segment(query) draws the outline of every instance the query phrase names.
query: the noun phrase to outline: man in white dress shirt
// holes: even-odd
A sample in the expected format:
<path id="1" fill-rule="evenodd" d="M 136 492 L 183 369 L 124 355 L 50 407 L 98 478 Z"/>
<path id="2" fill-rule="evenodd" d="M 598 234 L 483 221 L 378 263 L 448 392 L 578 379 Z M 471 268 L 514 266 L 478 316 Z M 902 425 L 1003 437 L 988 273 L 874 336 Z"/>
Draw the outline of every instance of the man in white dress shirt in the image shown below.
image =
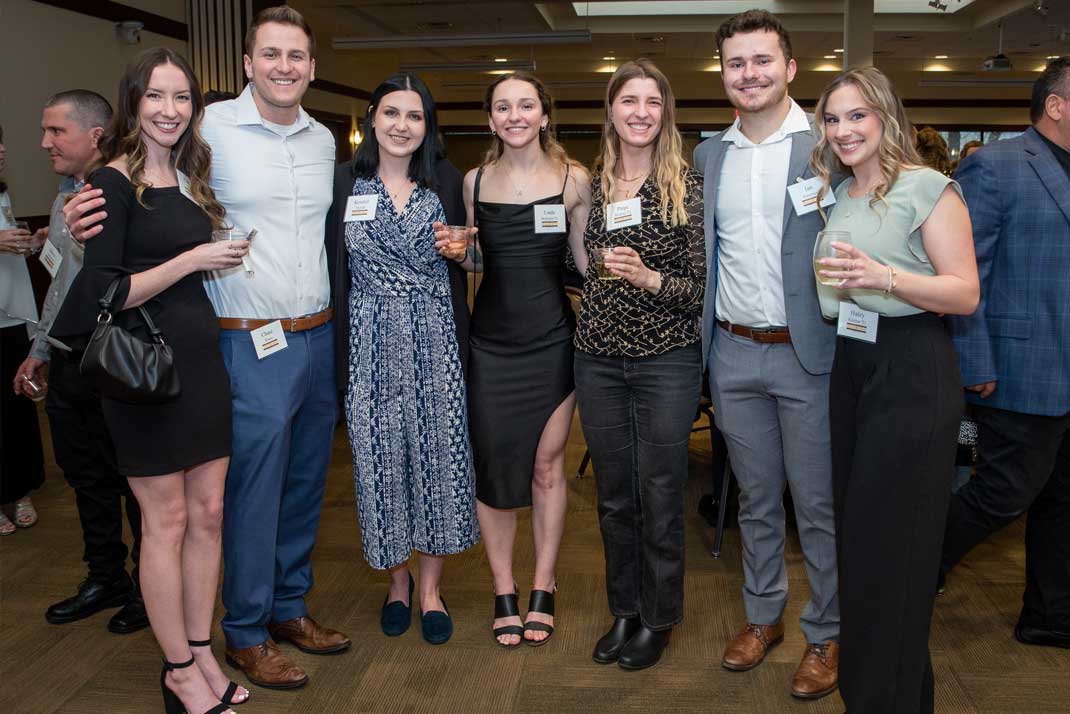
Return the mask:
<path id="1" fill-rule="evenodd" d="M 815 141 L 809 118 L 786 91 L 796 72 L 789 36 L 775 16 L 755 9 L 728 19 L 717 33 L 725 90 L 739 114 L 730 128 L 703 142 L 695 151 L 695 167 L 704 173 L 707 286 L 703 317 L 703 349 L 718 426 L 724 434 L 732 467 L 740 488 L 739 520 L 743 552 L 746 623 L 727 646 L 721 664 L 729 670 L 744 671 L 760 665 L 769 649 L 783 639 L 788 580 L 784 557 L 785 528 L 784 489 L 790 485 L 811 592 L 800 623 L 808 644 L 790 689 L 796 698 L 817 699 L 837 688 L 839 623 L 828 419 L 828 392 L 836 329 L 821 319 L 812 267 L 812 248 L 821 224 L 818 212 L 796 215 L 786 187 L 811 177 L 809 155 Z"/>
<path id="2" fill-rule="evenodd" d="M 311 554 L 316 537 L 337 415 L 334 338 L 325 239 L 326 216 L 331 204 L 336 148 L 332 133 L 302 110 L 300 102 L 315 74 L 315 38 L 302 15 L 286 5 L 264 9 L 255 18 L 246 36 L 244 64 L 249 83 L 238 98 L 208 106 L 200 132 L 212 149 L 211 187 L 224 207 L 234 238 L 256 231 L 245 267 L 211 273 L 204 284 L 221 322 L 221 349 L 230 375 L 233 401 L 233 450 L 226 482 L 223 542 L 224 564 L 223 597 L 227 663 L 243 670 L 252 684 L 283 689 L 303 686 L 309 678 L 275 643 L 286 640 L 309 654 L 342 652 L 352 644 L 344 634 L 321 626 L 309 617 L 304 597 L 312 586 Z M 83 228 L 96 217 L 80 218 L 101 203 L 82 200 L 68 204 L 67 219 L 73 233 L 85 240 L 95 232 Z"/>

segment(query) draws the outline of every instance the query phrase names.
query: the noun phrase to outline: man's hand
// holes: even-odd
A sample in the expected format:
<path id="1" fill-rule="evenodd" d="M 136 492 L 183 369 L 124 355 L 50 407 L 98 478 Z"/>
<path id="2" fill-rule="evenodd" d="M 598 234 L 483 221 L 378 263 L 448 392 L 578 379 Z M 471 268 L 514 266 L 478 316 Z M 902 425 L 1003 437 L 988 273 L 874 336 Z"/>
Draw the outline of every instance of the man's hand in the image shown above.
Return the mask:
<path id="1" fill-rule="evenodd" d="M 966 389 L 977 393 L 982 399 L 986 399 L 995 391 L 997 382 L 995 380 L 983 383 L 967 386 Z"/>
<path id="2" fill-rule="evenodd" d="M 65 205 L 63 210 L 65 221 L 72 237 L 80 243 L 84 243 L 91 238 L 99 234 L 103 227 L 99 224 L 107 215 L 106 211 L 100 210 L 106 202 L 102 195 L 102 190 L 93 188 L 87 182 L 79 193 L 74 195 Z"/>
<path id="3" fill-rule="evenodd" d="M 42 372 L 45 362 L 39 359 L 32 357 L 27 357 L 17 369 L 13 382 L 14 393 L 17 395 L 21 394 L 33 398 L 37 396 L 33 391 L 25 382 L 31 378 L 38 385 L 43 387 L 45 383 L 45 379 Z"/>

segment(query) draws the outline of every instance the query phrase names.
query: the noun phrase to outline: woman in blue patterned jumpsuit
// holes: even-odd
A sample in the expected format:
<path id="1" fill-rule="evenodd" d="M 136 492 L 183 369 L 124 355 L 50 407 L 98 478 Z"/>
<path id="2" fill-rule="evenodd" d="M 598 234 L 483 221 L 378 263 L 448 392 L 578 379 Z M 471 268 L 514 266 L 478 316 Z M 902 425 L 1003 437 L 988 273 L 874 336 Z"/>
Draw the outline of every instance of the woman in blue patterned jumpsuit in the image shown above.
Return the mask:
<path id="1" fill-rule="evenodd" d="M 342 217 L 351 278 L 349 297 L 349 375 L 345 406 L 354 463 L 354 476 L 364 556 L 373 568 L 391 570 L 391 587 L 382 611 L 382 628 L 387 635 L 399 635 L 410 626 L 413 583 L 407 563 L 413 551 L 418 552 L 423 638 L 436 645 L 449 639 L 453 626 L 438 589 L 445 556 L 463 551 L 478 541 L 471 451 L 468 432 L 465 385 L 455 327 L 447 263 L 435 248 L 433 221 L 447 222 L 445 204 L 460 191 L 461 173 L 442 160 L 433 101 L 424 83 L 413 75 L 399 73 L 375 89 L 364 125 L 364 140 L 352 164 L 352 189 Z"/>

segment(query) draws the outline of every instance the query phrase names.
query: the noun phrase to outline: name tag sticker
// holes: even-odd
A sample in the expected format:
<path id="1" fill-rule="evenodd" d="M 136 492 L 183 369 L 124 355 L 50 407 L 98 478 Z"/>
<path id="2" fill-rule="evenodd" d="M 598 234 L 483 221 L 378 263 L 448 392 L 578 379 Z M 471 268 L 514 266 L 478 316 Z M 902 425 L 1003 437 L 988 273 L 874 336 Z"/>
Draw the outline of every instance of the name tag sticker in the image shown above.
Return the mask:
<path id="1" fill-rule="evenodd" d="M 638 196 L 630 199 L 609 204 L 606 213 L 606 230 L 610 231 L 639 224 L 642 220 L 641 200 Z"/>
<path id="2" fill-rule="evenodd" d="M 347 198 L 344 220 L 346 222 L 360 222 L 373 220 L 375 218 L 378 200 L 378 194 L 368 194 L 364 195 L 352 196 Z"/>
<path id="3" fill-rule="evenodd" d="M 566 232 L 566 219 L 565 206 L 562 204 L 544 204 L 534 206 L 534 228 L 536 234 L 547 233 L 562 233 Z"/>
<path id="4" fill-rule="evenodd" d="M 51 240 L 46 240 L 42 248 L 39 259 L 52 278 L 55 279 L 63 259 L 62 254 L 59 249 L 54 246 Z"/>
<path id="5" fill-rule="evenodd" d="M 800 180 L 788 186 L 788 191 L 794 207 L 796 214 L 802 216 L 817 210 L 818 206 L 817 196 L 823 184 L 821 177 L 813 177 L 806 180 Z M 826 207 L 835 203 L 834 191 L 830 188 L 821 199 L 821 207 Z"/>
<path id="6" fill-rule="evenodd" d="M 258 359 L 260 360 L 287 347 L 287 343 L 281 321 L 277 320 L 262 327 L 250 331 Z"/>
<path id="7" fill-rule="evenodd" d="M 849 338 L 872 343 L 876 343 L 879 313 L 864 310 L 851 302 L 841 301 L 840 305 L 837 334 Z"/>

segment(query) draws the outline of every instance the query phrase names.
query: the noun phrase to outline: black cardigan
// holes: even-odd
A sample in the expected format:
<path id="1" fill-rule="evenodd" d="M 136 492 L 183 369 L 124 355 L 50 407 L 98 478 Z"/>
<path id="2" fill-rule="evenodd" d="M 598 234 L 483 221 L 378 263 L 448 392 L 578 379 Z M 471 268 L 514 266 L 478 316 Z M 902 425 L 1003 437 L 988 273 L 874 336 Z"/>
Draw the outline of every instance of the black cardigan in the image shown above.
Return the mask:
<path id="1" fill-rule="evenodd" d="M 351 282 L 347 251 L 345 245 L 345 225 L 342 218 L 348 198 L 351 194 L 356 177 L 353 171 L 353 160 L 336 166 L 333 203 L 327 216 L 326 231 L 326 248 L 334 313 L 336 373 L 338 390 L 344 391 L 348 384 L 349 334 L 350 317 L 348 295 Z M 437 163 L 436 170 L 439 188 L 437 192 L 445 212 L 447 223 L 453 225 L 465 225 L 466 213 L 463 200 L 463 176 L 446 158 Z M 456 331 L 462 368 L 466 373 L 468 358 L 469 313 L 467 301 L 467 272 L 454 261 L 448 260 L 451 295 L 456 324 Z"/>

